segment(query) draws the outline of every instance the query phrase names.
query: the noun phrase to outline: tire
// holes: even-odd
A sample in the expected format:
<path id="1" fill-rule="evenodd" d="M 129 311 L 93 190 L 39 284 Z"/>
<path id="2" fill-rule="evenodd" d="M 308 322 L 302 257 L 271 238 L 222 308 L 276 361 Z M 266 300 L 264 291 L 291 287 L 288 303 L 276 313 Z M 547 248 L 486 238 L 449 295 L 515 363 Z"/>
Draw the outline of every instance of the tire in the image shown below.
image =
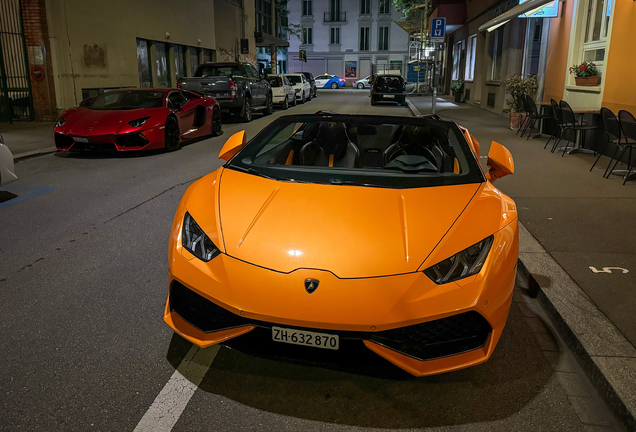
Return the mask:
<path id="1" fill-rule="evenodd" d="M 164 142 L 165 148 L 169 151 L 175 151 L 180 149 L 182 145 L 180 137 L 180 133 L 178 123 L 176 118 L 170 115 L 166 120 L 164 131 Z"/>
<path id="2" fill-rule="evenodd" d="M 283 110 L 287 110 L 289 107 L 288 99 L 286 95 L 284 101 L 281 105 L 281 107 Z"/>
<path id="3" fill-rule="evenodd" d="M 362 83 L 358 83 L 357 86 L 358 89 L 364 89 L 364 84 Z"/>
<path id="4" fill-rule="evenodd" d="M 335 83 L 331 83 L 330 87 L 332 88 L 330 89 L 336 89 L 338 88 L 338 84 L 334 82 Z"/>
<path id="5" fill-rule="evenodd" d="M 372 96 L 371 100 L 371 104 L 372 106 L 376 105 L 375 97 L 374 99 Z"/>
<path id="6" fill-rule="evenodd" d="M 317 98 L 317 89 L 314 89 L 313 97 L 316 98 Z"/>
<path id="7" fill-rule="evenodd" d="M 297 99 L 295 94 L 294 93 L 292 106 L 295 106 L 293 107 L 297 106 Z"/>
<path id="8" fill-rule="evenodd" d="M 305 103 L 305 97 L 304 92 L 303 92 L 300 103 L 303 104 Z"/>
<path id="9" fill-rule="evenodd" d="M 239 115 L 241 121 L 246 123 L 251 121 L 252 119 L 252 113 L 251 102 L 250 98 L 246 96 L 244 99 L 244 103 Z"/>
<path id="10" fill-rule="evenodd" d="M 263 115 L 266 116 L 271 115 L 273 112 L 273 103 L 272 96 L 268 94 L 266 102 L 266 106 L 264 110 L 263 111 Z"/>
<path id="11" fill-rule="evenodd" d="M 214 109 L 213 112 L 211 130 L 211 135 L 215 137 L 221 135 L 222 131 L 222 118 L 220 109 Z"/>
<path id="12" fill-rule="evenodd" d="M 308 101 L 311 101 L 312 99 L 312 94 L 310 89 Z"/>

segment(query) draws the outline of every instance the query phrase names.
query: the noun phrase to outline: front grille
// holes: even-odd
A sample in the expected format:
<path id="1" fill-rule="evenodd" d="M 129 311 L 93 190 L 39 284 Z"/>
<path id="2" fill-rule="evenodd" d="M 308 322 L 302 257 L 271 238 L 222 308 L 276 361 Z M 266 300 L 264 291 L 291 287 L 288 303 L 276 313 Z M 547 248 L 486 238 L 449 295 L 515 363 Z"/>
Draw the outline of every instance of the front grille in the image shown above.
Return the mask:
<path id="1" fill-rule="evenodd" d="M 73 146 L 71 150 L 74 151 L 107 151 L 105 152 L 114 151 L 118 151 L 114 143 L 84 143 L 76 142 Z"/>
<path id="2" fill-rule="evenodd" d="M 66 135 L 61 134 L 59 133 L 55 133 L 54 136 L 55 144 L 57 148 L 67 148 L 71 146 L 74 142 L 72 138 Z"/>
<path id="3" fill-rule="evenodd" d="M 121 135 L 117 136 L 117 144 L 122 147 L 142 147 L 148 144 L 148 140 L 144 136 L 139 133 L 131 133 L 133 134 Z"/>
<path id="4" fill-rule="evenodd" d="M 305 330 L 337 334 L 343 343 L 354 341 L 370 340 L 406 355 L 422 360 L 428 360 L 457 354 L 483 347 L 492 329 L 486 320 L 477 312 L 472 311 L 441 319 L 380 332 L 361 332 L 326 330 L 311 328 Z M 178 282 L 173 281 L 169 299 L 170 309 L 186 321 L 203 332 L 210 332 L 247 325 L 253 325 L 262 329 L 268 329 L 277 324 L 245 318 L 228 311 L 187 288 Z M 295 326 L 284 326 L 292 328 Z"/>

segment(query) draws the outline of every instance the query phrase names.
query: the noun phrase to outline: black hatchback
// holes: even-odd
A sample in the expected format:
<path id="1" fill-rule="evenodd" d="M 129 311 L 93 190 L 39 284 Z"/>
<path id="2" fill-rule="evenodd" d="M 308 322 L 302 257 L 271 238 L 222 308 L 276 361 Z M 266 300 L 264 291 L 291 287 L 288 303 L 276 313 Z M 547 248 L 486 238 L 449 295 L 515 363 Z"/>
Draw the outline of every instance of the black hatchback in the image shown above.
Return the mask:
<path id="1" fill-rule="evenodd" d="M 298 72 L 296 73 L 300 73 L 305 76 L 305 78 L 309 81 L 311 88 L 310 92 L 313 98 L 317 97 L 317 89 L 315 81 L 315 79 L 312 73 L 308 72 Z"/>
<path id="2" fill-rule="evenodd" d="M 402 76 L 398 75 L 377 75 L 374 81 L 371 90 L 371 105 L 375 105 L 378 102 L 396 102 L 406 107 L 406 85 Z"/>

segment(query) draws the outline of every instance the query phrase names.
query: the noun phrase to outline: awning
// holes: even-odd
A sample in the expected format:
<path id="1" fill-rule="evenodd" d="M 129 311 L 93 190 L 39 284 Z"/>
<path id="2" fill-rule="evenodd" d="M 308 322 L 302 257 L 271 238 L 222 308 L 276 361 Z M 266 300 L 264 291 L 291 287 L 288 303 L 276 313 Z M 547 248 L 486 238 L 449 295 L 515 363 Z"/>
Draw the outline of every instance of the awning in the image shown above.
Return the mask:
<path id="1" fill-rule="evenodd" d="M 480 26 L 478 31 L 482 31 L 486 30 L 490 32 L 508 22 L 512 19 L 524 14 L 530 15 L 551 3 L 554 0 L 529 0 L 518 5 Z"/>

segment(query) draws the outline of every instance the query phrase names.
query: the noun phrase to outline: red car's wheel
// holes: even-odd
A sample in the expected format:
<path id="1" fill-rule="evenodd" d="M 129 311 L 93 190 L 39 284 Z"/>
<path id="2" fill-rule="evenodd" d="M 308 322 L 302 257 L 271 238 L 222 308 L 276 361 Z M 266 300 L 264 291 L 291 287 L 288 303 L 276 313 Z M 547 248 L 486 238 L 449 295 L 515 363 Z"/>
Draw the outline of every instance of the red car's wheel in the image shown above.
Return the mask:
<path id="1" fill-rule="evenodd" d="M 219 109 L 214 109 L 213 112 L 212 120 L 211 131 L 212 136 L 217 136 L 221 135 L 222 131 L 222 118 L 221 113 Z"/>
<path id="2" fill-rule="evenodd" d="M 165 126 L 165 148 L 169 151 L 175 151 L 180 149 L 182 145 L 181 146 L 180 133 L 178 123 L 175 117 L 171 116 L 167 118 Z"/>

